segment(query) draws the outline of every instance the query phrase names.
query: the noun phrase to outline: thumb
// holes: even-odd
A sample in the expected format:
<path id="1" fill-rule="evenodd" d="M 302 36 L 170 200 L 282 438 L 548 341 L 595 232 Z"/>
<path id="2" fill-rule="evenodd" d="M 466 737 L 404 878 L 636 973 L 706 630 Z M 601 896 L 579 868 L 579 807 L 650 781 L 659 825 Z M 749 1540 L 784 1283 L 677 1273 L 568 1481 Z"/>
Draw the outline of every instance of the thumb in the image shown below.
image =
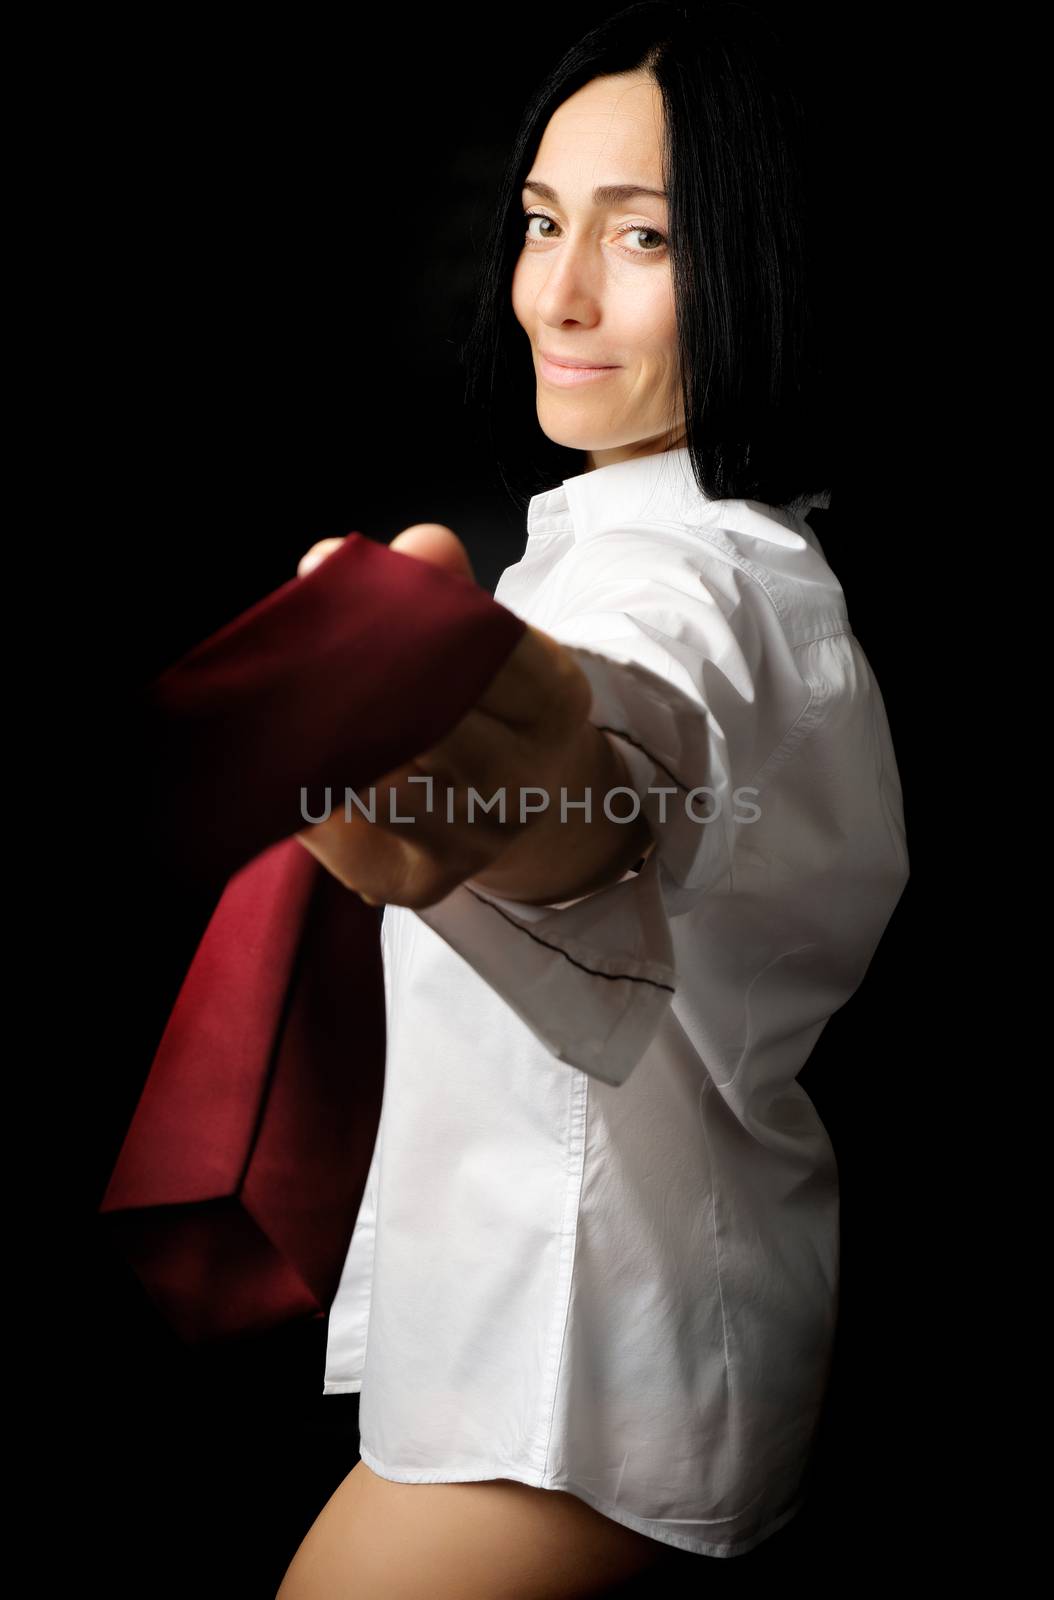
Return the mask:
<path id="1" fill-rule="evenodd" d="M 475 583 L 475 575 L 464 544 L 452 530 L 442 524 L 422 523 L 405 528 L 390 541 L 389 548 L 461 575 Z"/>

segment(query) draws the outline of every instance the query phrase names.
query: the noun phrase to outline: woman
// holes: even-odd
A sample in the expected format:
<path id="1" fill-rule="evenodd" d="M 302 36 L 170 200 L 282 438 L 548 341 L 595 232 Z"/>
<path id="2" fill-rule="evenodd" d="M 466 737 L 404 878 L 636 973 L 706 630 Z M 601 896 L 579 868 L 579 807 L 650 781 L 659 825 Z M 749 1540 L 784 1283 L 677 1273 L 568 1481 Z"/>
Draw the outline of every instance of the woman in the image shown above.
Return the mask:
<path id="1" fill-rule="evenodd" d="M 899 777 L 881 696 L 806 511 L 828 500 L 820 362 L 811 321 L 796 113 L 766 31 L 743 10 L 643 4 L 604 21 L 565 57 L 528 111 L 508 167 L 469 358 L 498 429 L 516 425 L 516 373 L 533 363 L 534 429 L 580 456 L 581 469 L 530 498 L 525 555 L 502 575 L 494 596 L 531 623 L 523 644 L 451 738 L 378 786 L 379 821 L 334 819 L 300 838 L 346 884 L 386 906 L 382 929 L 389 1028 L 384 1104 L 370 1175 L 329 1328 L 324 1392 L 360 1392 L 361 1459 L 324 1507 L 290 1564 L 278 1600 L 346 1595 L 573 1600 L 689 1557 L 737 1557 L 766 1542 L 801 1506 L 830 1366 L 838 1295 L 838 1178 L 830 1139 L 797 1077 L 828 1018 L 856 990 L 908 877 Z M 457 536 L 428 524 L 399 536 L 408 555 L 468 567 Z M 507 819 L 469 818 L 465 794 L 512 796 Z M 517 793 L 534 786 L 553 803 L 516 814 Z M 427 778 L 454 803 L 426 816 Z"/>

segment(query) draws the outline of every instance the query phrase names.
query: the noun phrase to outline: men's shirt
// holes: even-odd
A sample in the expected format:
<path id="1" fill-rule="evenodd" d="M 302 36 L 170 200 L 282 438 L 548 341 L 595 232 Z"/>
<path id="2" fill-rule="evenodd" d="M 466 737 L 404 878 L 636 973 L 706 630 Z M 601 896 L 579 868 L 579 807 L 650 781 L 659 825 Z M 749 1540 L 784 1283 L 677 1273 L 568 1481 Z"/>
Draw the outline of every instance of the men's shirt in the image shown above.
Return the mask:
<path id="1" fill-rule="evenodd" d="M 797 1077 L 828 1019 L 858 988 L 909 875 L 901 786 L 882 696 L 803 503 L 786 512 L 751 500 L 710 500 L 697 488 L 685 448 L 573 475 L 530 501 L 524 556 L 502 574 L 494 598 L 571 649 L 593 688 L 590 720 L 617 744 L 656 842 L 641 867 L 606 887 L 552 906 L 524 905 L 467 882 L 423 911 L 388 905 L 382 923 L 388 1034 L 384 1097 L 374 1158 L 329 1326 L 324 1392 L 360 1391 L 361 1456 L 374 1471 L 402 1482 L 502 1478 L 573 1492 L 608 1516 L 668 1543 L 711 1556 L 744 1553 L 797 1511 L 826 1385 L 838 1307 L 838 1172 L 829 1136 Z"/>

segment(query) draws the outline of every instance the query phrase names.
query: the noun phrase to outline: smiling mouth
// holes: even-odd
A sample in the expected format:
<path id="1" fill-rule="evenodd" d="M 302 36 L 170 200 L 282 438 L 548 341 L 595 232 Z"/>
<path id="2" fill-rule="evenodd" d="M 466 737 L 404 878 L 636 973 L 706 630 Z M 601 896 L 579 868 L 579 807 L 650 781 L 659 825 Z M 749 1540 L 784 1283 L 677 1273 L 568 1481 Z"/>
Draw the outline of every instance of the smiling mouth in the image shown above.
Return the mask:
<path id="1" fill-rule="evenodd" d="M 571 387 L 586 382 L 599 380 L 620 368 L 613 366 L 583 367 L 567 366 L 553 361 L 539 353 L 539 371 L 542 378 L 549 383 L 559 387 Z"/>

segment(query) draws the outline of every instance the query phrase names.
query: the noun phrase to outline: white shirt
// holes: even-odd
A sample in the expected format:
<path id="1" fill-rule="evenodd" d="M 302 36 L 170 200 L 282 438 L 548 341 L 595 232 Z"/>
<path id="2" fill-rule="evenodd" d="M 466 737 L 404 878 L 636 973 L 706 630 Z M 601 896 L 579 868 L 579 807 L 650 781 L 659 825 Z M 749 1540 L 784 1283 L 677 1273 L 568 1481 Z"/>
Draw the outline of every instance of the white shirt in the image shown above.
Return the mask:
<path id="1" fill-rule="evenodd" d="M 711 501 L 697 489 L 684 448 L 575 475 L 530 500 L 525 554 L 502 574 L 494 598 L 574 651 L 594 690 L 590 721 L 612 731 L 658 840 L 640 873 L 560 906 L 526 906 L 464 884 L 423 911 L 388 905 L 381 924 L 389 1039 L 384 1094 L 374 1157 L 329 1325 L 324 1393 L 360 1390 L 361 1457 L 380 1476 L 407 1483 L 506 1478 L 573 1493 L 611 1518 L 666 1543 L 715 1557 L 746 1553 L 798 1510 L 829 1369 L 838 1306 L 839 1206 L 835 1152 L 813 1104 L 796 1079 L 827 1020 L 858 988 L 909 874 L 900 783 L 881 693 L 849 622 L 844 595 L 804 515 L 745 500 Z"/>

